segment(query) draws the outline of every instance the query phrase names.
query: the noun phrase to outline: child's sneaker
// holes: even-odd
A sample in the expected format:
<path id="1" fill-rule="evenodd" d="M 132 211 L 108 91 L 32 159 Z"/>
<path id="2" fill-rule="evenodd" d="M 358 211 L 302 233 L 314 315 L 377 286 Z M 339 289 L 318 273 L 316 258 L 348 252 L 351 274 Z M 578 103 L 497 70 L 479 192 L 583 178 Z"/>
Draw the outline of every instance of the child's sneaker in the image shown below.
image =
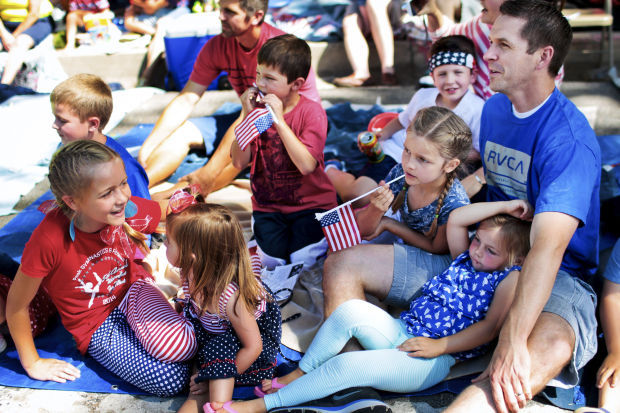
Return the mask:
<path id="1" fill-rule="evenodd" d="M 392 411 L 388 405 L 380 400 L 380 395 L 373 389 L 369 387 L 359 387 L 346 389 L 324 398 L 295 406 L 270 409 L 269 413 L 348 413 L 391 413 Z"/>
<path id="2" fill-rule="evenodd" d="M 6 340 L 2 334 L 0 334 L 0 353 L 1 353 L 7 348 L 7 344 Z"/>

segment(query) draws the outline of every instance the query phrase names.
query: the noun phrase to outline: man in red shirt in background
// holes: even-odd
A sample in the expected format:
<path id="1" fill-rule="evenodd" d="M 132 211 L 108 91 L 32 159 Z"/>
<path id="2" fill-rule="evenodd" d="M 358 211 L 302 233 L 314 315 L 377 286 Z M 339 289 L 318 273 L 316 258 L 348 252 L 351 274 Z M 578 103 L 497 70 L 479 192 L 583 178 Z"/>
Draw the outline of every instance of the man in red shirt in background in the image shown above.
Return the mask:
<path id="1" fill-rule="evenodd" d="M 227 72 L 230 84 L 239 96 L 248 88 L 253 86 L 256 75 L 256 57 L 260 48 L 268 39 L 285 33 L 263 21 L 268 7 L 268 0 L 219 0 L 222 32 L 208 41 L 198 55 L 190 78 L 181 92 L 169 103 L 140 149 L 138 160 L 146 170 L 151 186 L 162 181 L 172 174 L 181 163 L 190 149 L 203 147 L 205 143 L 200 128 L 200 119 L 187 120 L 211 82 L 222 72 Z M 174 189 L 191 184 L 199 184 L 203 195 L 223 187 L 233 180 L 240 171 L 231 164 L 230 149 L 234 136 L 234 127 L 242 120 L 238 117 L 228 129 L 207 164 L 182 178 Z M 312 69 L 307 79 L 299 93 L 315 101 L 320 101 L 316 85 L 316 77 Z M 166 198 L 167 193 L 172 191 L 166 191 L 153 198 Z"/>

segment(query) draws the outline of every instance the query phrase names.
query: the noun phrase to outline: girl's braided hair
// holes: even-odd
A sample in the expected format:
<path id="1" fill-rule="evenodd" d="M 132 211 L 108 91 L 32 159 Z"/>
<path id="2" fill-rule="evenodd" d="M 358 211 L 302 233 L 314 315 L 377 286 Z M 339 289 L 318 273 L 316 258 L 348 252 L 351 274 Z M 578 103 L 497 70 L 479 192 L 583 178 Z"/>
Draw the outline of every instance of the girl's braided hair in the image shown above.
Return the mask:
<path id="1" fill-rule="evenodd" d="M 437 199 L 437 204 L 434 214 L 434 219 L 429 230 L 423 234 L 430 238 L 435 237 L 439 213 L 456 177 L 457 172 L 462 166 L 466 160 L 472 145 L 472 137 L 471 130 L 461 118 L 448 109 L 437 106 L 420 109 L 407 130 L 407 134 L 412 134 L 423 137 L 436 145 L 439 153 L 446 162 L 455 159 L 459 159 L 459 166 L 452 171 L 447 173 L 444 187 Z M 395 198 L 391 211 L 396 212 L 404 203 L 409 185 L 405 182 L 402 189 Z"/>

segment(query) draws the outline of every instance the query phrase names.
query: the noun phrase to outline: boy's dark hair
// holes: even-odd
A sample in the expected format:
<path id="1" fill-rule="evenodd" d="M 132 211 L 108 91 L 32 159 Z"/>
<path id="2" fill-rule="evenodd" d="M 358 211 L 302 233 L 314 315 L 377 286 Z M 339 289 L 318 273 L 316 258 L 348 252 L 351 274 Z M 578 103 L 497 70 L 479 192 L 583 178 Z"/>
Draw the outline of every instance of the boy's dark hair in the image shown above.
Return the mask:
<path id="1" fill-rule="evenodd" d="M 98 76 L 91 74 L 82 73 L 73 76 L 58 84 L 53 90 L 50 96 L 50 100 L 53 107 L 59 104 L 67 105 L 79 118 L 82 122 L 92 116 L 99 118 L 99 131 L 101 132 L 107 124 L 112 113 L 113 105 L 112 92 L 108 85 Z"/>
<path id="2" fill-rule="evenodd" d="M 558 73 L 567 55 L 572 39 L 572 30 L 567 20 L 554 4 L 547 1 L 535 0 L 509 0 L 500 5 L 500 13 L 512 17 L 521 19 L 526 21 L 523 27 L 520 34 L 523 39 L 527 40 L 528 44 L 528 48 L 527 52 L 531 54 L 543 47 L 548 46 L 552 46 L 554 50 L 554 54 L 548 67 L 548 71 L 551 76 L 555 77 Z"/>
<path id="3" fill-rule="evenodd" d="M 245 11 L 248 16 L 252 16 L 256 11 L 263 11 L 265 16 L 267 14 L 268 6 L 268 0 L 239 0 L 239 4 L 241 8 Z M 264 20 L 264 15 L 259 23 L 261 25 Z"/>
<path id="4" fill-rule="evenodd" d="M 432 56 L 440 52 L 462 52 L 476 56 L 475 46 L 472 40 L 462 35 L 452 35 L 450 36 L 442 37 L 433 43 L 430 50 L 430 55 Z"/>
<path id="5" fill-rule="evenodd" d="M 270 39 L 259 49 L 257 60 L 259 64 L 273 67 L 286 76 L 289 83 L 300 77 L 306 79 L 309 73 L 311 65 L 311 50 L 307 43 L 303 40 L 291 34 L 284 34 Z"/>

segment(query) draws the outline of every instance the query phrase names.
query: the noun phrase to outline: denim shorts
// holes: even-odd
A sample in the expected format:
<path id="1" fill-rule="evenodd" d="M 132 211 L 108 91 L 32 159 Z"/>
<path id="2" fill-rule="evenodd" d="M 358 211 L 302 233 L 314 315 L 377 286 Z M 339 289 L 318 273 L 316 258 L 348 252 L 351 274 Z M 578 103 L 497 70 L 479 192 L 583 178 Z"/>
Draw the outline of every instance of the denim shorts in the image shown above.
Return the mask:
<path id="1" fill-rule="evenodd" d="M 34 43 L 33 47 L 41 43 L 47 36 L 51 34 L 52 28 L 51 19 L 47 17 L 39 19 L 31 26 L 22 32 L 22 34 L 26 34 L 33 39 Z M 22 22 L 4 22 L 5 27 L 12 33 Z"/>
<path id="2" fill-rule="evenodd" d="M 420 294 L 421 288 L 427 280 L 439 274 L 449 267 L 452 260 L 449 254 L 441 255 L 437 254 L 433 254 L 413 246 L 398 244 L 394 244 L 394 260 L 393 281 L 389 292 L 384 302 L 390 305 L 403 308 L 408 308 L 411 301 Z"/>
<path id="3" fill-rule="evenodd" d="M 595 354 L 597 350 L 597 338 L 596 334 L 597 324 L 595 313 L 597 301 L 596 294 L 590 285 L 584 281 L 572 276 L 561 269 L 557 275 L 550 297 L 542 311 L 555 314 L 561 317 L 569 323 L 575 335 L 575 343 L 572 357 L 570 362 L 557 377 L 552 380 L 549 385 L 560 387 L 571 387 L 577 385 L 579 381 L 579 372 Z"/>

